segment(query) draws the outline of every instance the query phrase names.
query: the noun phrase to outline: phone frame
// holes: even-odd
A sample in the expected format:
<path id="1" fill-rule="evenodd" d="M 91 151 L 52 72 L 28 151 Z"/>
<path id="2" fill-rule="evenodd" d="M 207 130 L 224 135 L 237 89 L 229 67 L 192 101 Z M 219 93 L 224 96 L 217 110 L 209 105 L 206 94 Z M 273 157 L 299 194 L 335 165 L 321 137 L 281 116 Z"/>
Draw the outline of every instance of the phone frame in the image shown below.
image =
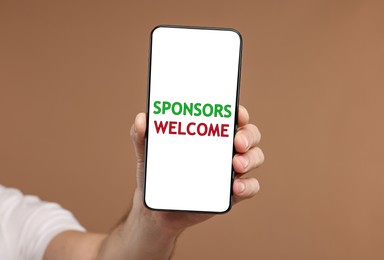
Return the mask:
<path id="1" fill-rule="evenodd" d="M 148 74 L 147 89 L 146 112 L 146 125 L 145 138 L 144 161 L 144 173 L 143 192 L 142 196 L 144 206 L 151 210 L 157 211 L 174 212 L 187 212 L 191 213 L 212 214 L 224 214 L 230 211 L 232 207 L 233 203 L 233 184 L 235 177 L 235 172 L 232 163 L 231 172 L 231 176 L 228 208 L 226 210 L 218 212 L 214 211 L 183 210 L 173 209 L 163 209 L 153 208 L 149 206 L 146 202 L 145 198 L 146 190 L 147 168 L 147 155 L 149 139 L 148 133 L 149 117 L 150 105 L 151 83 L 152 54 L 153 35 L 154 31 L 159 28 L 170 28 L 189 29 L 210 30 L 214 30 L 231 31 L 237 34 L 240 40 L 238 68 L 237 81 L 235 102 L 234 119 L 234 128 L 232 140 L 233 145 L 232 154 L 232 159 L 236 153 L 236 150 L 234 144 L 234 139 L 237 132 L 238 124 L 238 113 L 240 90 L 241 69 L 242 61 L 243 38 L 239 31 L 233 28 L 217 27 L 193 26 L 171 25 L 158 25 L 152 29 L 150 35 L 149 55 L 148 62 Z"/>

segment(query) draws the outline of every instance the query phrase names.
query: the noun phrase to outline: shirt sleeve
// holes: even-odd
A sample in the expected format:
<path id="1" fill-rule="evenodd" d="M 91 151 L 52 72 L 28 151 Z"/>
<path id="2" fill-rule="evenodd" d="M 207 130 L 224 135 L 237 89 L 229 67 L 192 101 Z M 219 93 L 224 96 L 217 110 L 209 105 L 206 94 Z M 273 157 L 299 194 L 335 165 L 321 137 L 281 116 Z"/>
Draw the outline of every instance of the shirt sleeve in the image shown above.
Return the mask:
<path id="1" fill-rule="evenodd" d="M 26 260 L 42 260 L 45 251 L 49 243 L 55 236 L 64 231 L 69 230 L 86 231 L 74 217 L 72 213 L 64 209 L 56 203 L 47 202 L 43 202 L 37 196 L 23 195 L 18 189 L 6 188 L 0 185 L 0 244 L 2 239 L 6 250 L 15 259 Z"/>

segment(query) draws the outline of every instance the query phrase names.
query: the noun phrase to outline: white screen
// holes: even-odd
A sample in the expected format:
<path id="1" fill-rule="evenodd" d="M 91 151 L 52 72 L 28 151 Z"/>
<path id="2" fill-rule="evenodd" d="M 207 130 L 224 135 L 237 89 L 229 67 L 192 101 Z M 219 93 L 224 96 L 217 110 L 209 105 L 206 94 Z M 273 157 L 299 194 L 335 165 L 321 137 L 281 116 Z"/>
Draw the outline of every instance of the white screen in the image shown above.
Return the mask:
<path id="1" fill-rule="evenodd" d="M 230 202 L 232 171 L 233 141 L 235 126 L 235 116 L 237 101 L 241 39 L 238 33 L 231 30 L 191 28 L 157 27 L 152 33 L 148 109 L 148 127 L 146 165 L 145 202 L 148 207 L 155 209 L 215 212 L 222 212 L 229 210 Z"/>

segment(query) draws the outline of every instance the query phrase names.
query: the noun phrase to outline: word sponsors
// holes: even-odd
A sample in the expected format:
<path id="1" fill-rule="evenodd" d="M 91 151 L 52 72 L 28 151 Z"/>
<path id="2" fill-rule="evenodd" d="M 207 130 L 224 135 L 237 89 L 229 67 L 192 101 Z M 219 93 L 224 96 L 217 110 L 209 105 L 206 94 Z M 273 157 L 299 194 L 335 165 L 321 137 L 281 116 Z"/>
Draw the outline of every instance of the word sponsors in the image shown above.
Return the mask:
<path id="1" fill-rule="evenodd" d="M 194 117 L 214 117 L 229 118 L 232 116 L 231 105 L 211 104 L 173 102 L 173 103 L 166 101 L 155 101 L 153 104 L 153 113 L 157 115 L 191 116 Z M 220 124 L 199 122 L 189 122 L 189 123 L 177 121 L 163 121 L 154 120 L 154 126 L 157 134 L 184 135 L 188 135 L 192 136 L 196 135 L 200 136 L 225 137 L 229 137 L 228 132 L 230 124 Z"/>
<path id="2" fill-rule="evenodd" d="M 154 114 L 165 114 L 170 112 L 174 115 L 181 115 L 181 114 L 185 115 L 189 114 L 191 116 L 199 116 L 203 115 L 206 117 L 210 117 L 214 114 L 214 117 L 221 116 L 219 117 L 229 118 L 232 114 L 230 110 L 231 105 L 227 105 L 215 104 L 213 105 L 208 103 L 204 104 L 198 103 L 183 103 L 177 102 L 171 103 L 166 101 L 160 102 L 162 101 L 154 101 Z"/>

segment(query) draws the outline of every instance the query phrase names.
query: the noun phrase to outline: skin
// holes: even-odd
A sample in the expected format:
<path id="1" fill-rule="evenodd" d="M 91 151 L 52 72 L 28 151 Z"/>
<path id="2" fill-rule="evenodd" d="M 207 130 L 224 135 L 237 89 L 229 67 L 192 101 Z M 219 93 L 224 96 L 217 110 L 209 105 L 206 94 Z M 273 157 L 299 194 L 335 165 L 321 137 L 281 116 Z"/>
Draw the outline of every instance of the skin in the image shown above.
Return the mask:
<path id="1" fill-rule="evenodd" d="M 142 201 L 143 195 L 144 171 L 144 137 L 146 126 L 146 116 L 143 112 L 136 116 L 135 121 L 131 129 L 131 137 L 135 148 L 137 163 L 137 187 L 135 191 L 131 210 L 125 219 L 108 235 L 104 234 L 86 233 L 74 231 L 66 231 L 56 236 L 49 244 L 44 256 L 44 260 L 107 259 L 121 260 L 132 259 L 146 259 L 157 260 L 170 259 L 178 236 L 187 228 L 202 222 L 214 216 L 214 214 L 203 214 L 179 212 L 151 211 L 144 206 Z M 237 152 L 233 159 L 233 166 L 236 172 L 236 176 L 233 185 L 233 200 L 234 204 L 253 197 L 259 190 L 259 183 L 255 178 L 243 176 L 263 163 L 264 157 L 262 150 L 257 146 L 261 136 L 259 131 L 255 125 L 249 123 L 249 115 L 246 109 L 240 105 L 238 119 L 238 131 L 235 136 L 234 143 Z"/>

